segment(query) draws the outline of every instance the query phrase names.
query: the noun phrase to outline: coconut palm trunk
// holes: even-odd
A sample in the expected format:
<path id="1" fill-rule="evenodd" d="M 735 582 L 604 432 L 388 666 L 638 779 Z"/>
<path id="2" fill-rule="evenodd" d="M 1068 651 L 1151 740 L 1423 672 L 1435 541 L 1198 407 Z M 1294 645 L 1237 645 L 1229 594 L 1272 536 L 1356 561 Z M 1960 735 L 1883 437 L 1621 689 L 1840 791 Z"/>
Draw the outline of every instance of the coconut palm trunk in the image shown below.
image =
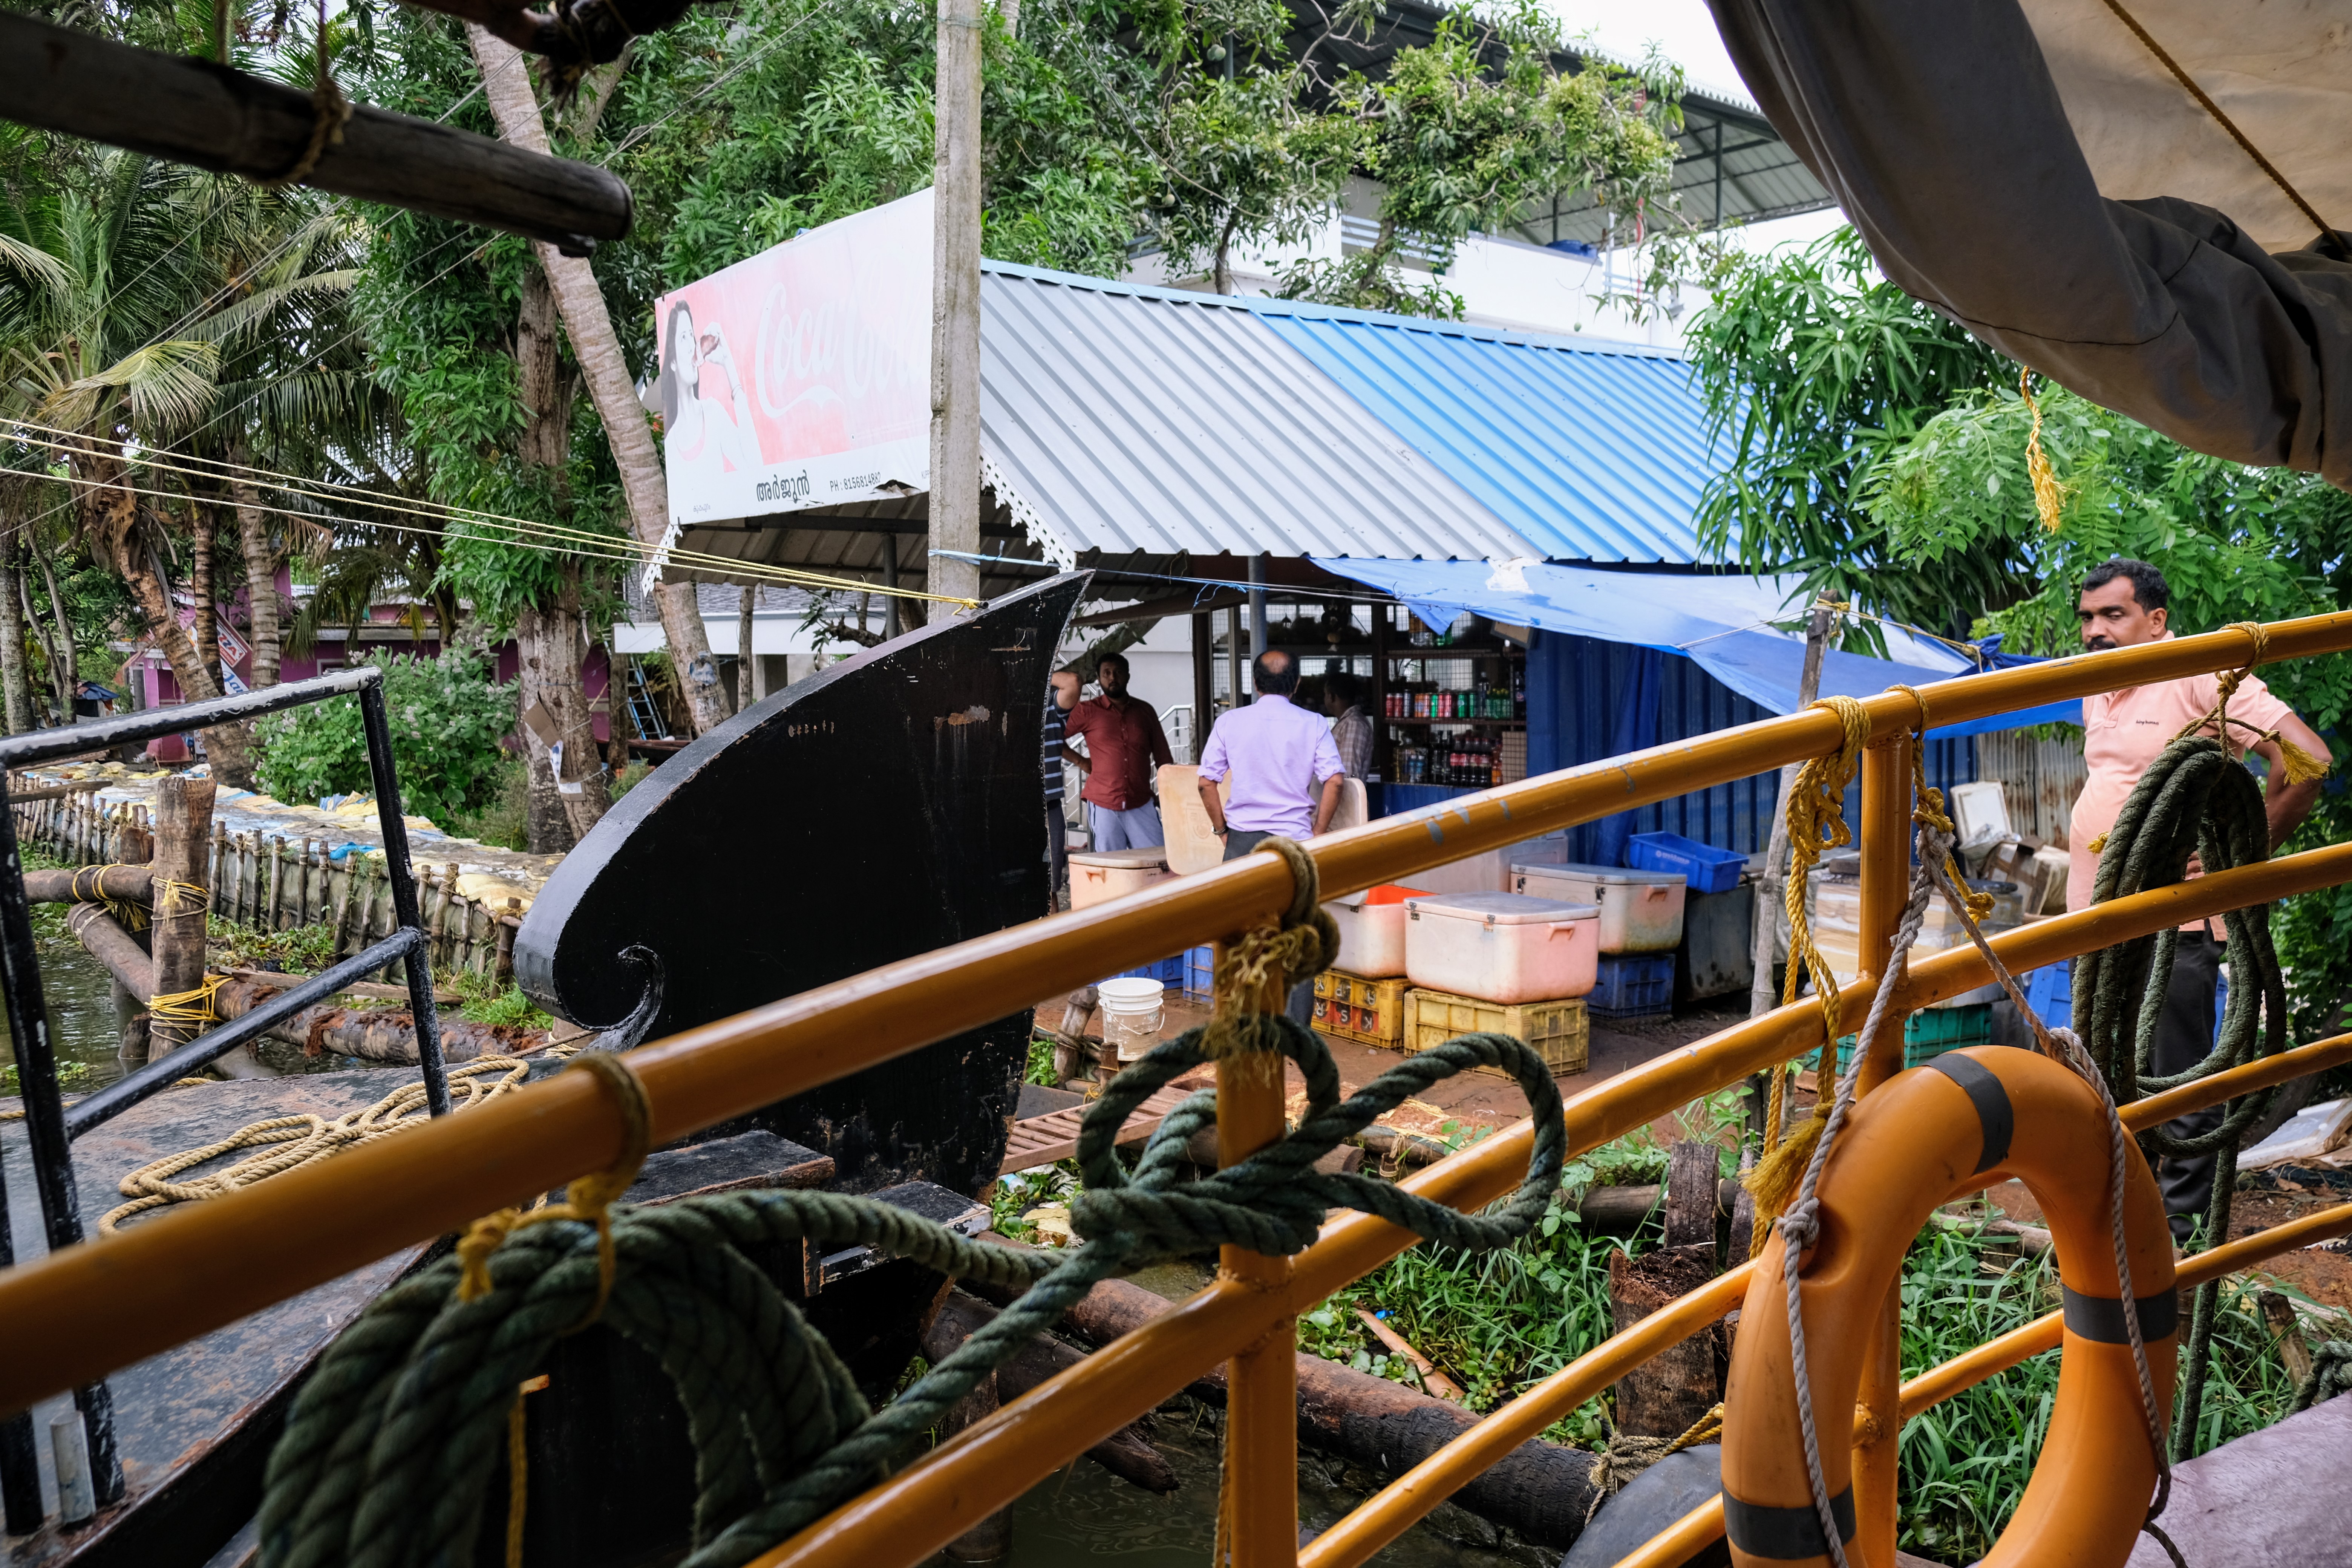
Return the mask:
<path id="1" fill-rule="evenodd" d="M 34 729 L 26 649 L 23 574 L 20 553 L 12 547 L 0 561 L 0 700 L 4 700 L 7 733 L 19 735 Z"/>
<path id="2" fill-rule="evenodd" d="M 533 835 L 555 836 L 545 807 L 550 800 L 561 809 L 564 848 L 589 832 L 609 808 L 610 799 L 582 682 L 581 567 L 575 559 L 559 558 L 557 591 L 518 617 L 517 638 L 521 671 L 520 703 L 526 713 L 537 703 L 554 736 L 554 744 L 527 723 L 523 730 L 532 773 Z M 516 340 L 520 393 L 528 415 L 517 452 L 523 464 L 560 474 L 568 455 L 571 400 L 563 382 L 554 299 L 543 272 L 530 271 L 523 279 Z"/>
<path id="3" fill-rule="evenodd" d="M 276 576 L 280 561 L 258 493 L 243 478 L 232 478 L 228 483 L 229 498 L 236 517 L 245 564 L 250 654 L 248 684 L 256 689 L 278 683 L 282 645 L 282 621 Z M 227 458 L 235 471 L 250 467 L 250 456 L 240 441 L 231 445 Z"/>
<path id="4" fill-rule="evenodd" d="M 551 244 L 532 243 L 611 447 L 637 540 L 649 550 L 664 543 L 669 522 L 666 474 L 599 287 L 587 259 L 562 256 Z M 505 140 L 540 153 L 551 151 L 530 68 L 513 47 L 470 22 L 466 28 L 483 79 L 485 99 Z M 691 584 L 664 584 L 656 586 L 654 595 L 672 660 L 681 671 L 709 662 L 709 642 Z M 698 736 L 726 719 L 725 697 L 717 685 L 698 686 L 689 679 L 680 683 Z"/>
<path id="5" fill-rule="evenodd" d="M 165 579 L 139 528 L 138 498 L 125 481 L 124 462 L 93 440 L 70 451 L 68 460 L 80 484 L 77 500 L 84 535 L 123 580 L 151 636 L 170 664 L 184 701 L 202 701 L 221 696 L 215 673 L 206 668 L 188 631 L 180 623 Z M 253 788 L 250 738 L 243 725 L 220 725 L 201 731 L 215 778 L 238 788 Z M 71 647 L 70 627 L 60 621 L 59 643 Z M 66 710 L 69 720 L 71 697 L 68 694 Z"/>

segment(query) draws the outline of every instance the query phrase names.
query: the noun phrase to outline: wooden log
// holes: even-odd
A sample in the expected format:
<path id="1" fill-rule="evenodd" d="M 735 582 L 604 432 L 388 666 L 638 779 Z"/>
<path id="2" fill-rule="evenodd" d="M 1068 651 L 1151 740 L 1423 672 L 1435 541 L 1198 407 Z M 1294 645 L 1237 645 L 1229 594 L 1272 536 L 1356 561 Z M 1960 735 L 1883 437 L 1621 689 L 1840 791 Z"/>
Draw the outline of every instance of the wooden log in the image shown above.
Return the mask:
<path id="1" fill-rule="evenodd" d="M 185 994 L 198 988 L 205 975 L 207 899 L 205 859 L 215 790 L 212 782 L 174 775 L 160 780 L 157 795 L 157 844 L 153 872 L 157 890 L 151 937 L 156 989 L 151 998 Z M 166 1053 L 204 1031 L 200 1021 L 156 1016 L 151 1020 L 151 1037 L 154 1050 Z M 164 887 L 166 883 L 183 884 L 192 890 L 183 892 Z"/>
<path id="2" fill-rule="evenodd" d="M 1132 1424 L 1088 1451 L 1087 1457 L 1116 1475 L 1145 1489 L 1164 1495 L 1176 1489 L 1179 1483 L 1172 1466 Z M 1086 1359 L 1083 1352 L 1048 1335 L 1033 1340 L 996 1372 L 1000 1397 L 1014 1399 Z M 922 1344 L 923 1354 L 935 1365 L 997 1316 L 997 1309 L 960 1289 L 950 1292 Z"/>
<path id="3" fill-rule="evenodd" d="M 1672 1438 L 1686 1431 L 1720 1401 L 1718 1327 L 1667 1350 L 1616 1382 L 1616 1425 L 1622 1434 Z M 1610 1291 L 1613 1328 L 1620 1333 L 1682 1296 L 1705 1285 L 1718 1273 L 1712 1237 L 1704 1244 L 1664 1248 L 1633 1258 L 1620 1251 L 1611 1254 Z"/>
<path id="4" fill-rule="evenodd" d="M 516 933 L 520 922 L 521 906 L 519 899 L 509 897 L 506 901 L 506 915 L 495 921 L 496 955 L 494 978 L 503 985 L 511 984 L 514 969 L 513 947 Z"/>
<path id="5" fill-rule="evenodd" d="M 1301 1352 L 1297 1358 L 1300 1436 L 1307 1442 L 1391 1477 L 1401 1475 L 1478 1422 L 1477 1415 L 1394 1383 Z M 1520 1446 L 1455 1494 L 1453 1501 L 1489 1521 L 1508 1527 L 1539 1546 L 1563 1549 L 1574 1542 L 1594 1500 L 1591 1453 L 1533 1438 Z M 1172 1309 L 1172 1303 L 1127 1280 L 1098 1283 L 1063 1320 L 1062 1327 L 1100 1346 Z M 1226 1369 L 1222 1365 L 1192 1387 L 1194 1394 L 1221 1404 L 1224 1397 Z M 980 1295 L 1011 1294 L 977 1288 Z"/>
<path id="6" fill-rule="evenodd" d="M 97 872 L 62 868 L 26 871 L 24 875 L 25 897 L 32 903 L 94 902 L 106 900 L 146 903 L 151 898 L 152 868 L 140 864 L 108 867 Z"/>
<path id="7" fill-rule="evenodd" d="M 1709 1142 L 1685 1141 L 1672 1144 L 1666 1192 L 1665 1240 L 1669 1247 L 1705 1245 L 1712 1248 L 1717 1236 L 1721 1147 Z"/>
<path id="8" fill-rule="evenodd" d="M 0 13 L 0 104 L 17 121 L 268 184 L 300 169 L 320 124 L 320 112 L 306 91 L 205 61 L 152 52 L 16 14 Z M 626 184 L 607 171 L 408 116 L 359 105 L 320 151 L 302 183 L 321 190 L 549 241 L 570 255 L 586 255 L 595 241 L 619 239 L 629 231 L 633 203 Z"/>
<path id="9" fill-rule="evenodd" d="M 402 1008 L 353 1008 L 323 1004 L 303 1010 L 270 1031 L 272 1036 L 300 1047 L 309 1057 L 327 1053 L 412 1066 L 419 1061 L 413 1015 Z M 440 1018 L 444 1058 L 454 1063 L 488 1056 L 511 1056 L 543 1048 L 548 1043 L 547 1031 L 481 1024 L 450 1014 Z M 247 975 L 226 980 L 215 994 L 215 1006 L 224 1019 L 238 1017 L 285 988 L 283 978 Z"/>
<path id="10" fill-rule="evenodd" d="M 945 1546 L 943 1558 L 952 1563 L 993 1563 L 1011 1554 L 1013 1530 L 1013 1509 L 1009 1506 L 992 1514 Z M 1000 1406 L 999 1379 L 993 1372 L 984 1377 L 940 1418 L 940 1430 L 943 1440 L 996 1414 Z"/>
<path id="11" fill-rule="evenodd" d="M 2276 1290 L 2263 1289 L 2257 1294 L 2257 1301 L 2265 1323 L 2277 1341 L 2283 1363 L 2291 1383 L 2299 1388 L 2309 1377 L 2314 1361 L 2302 1331 L 2300 1321 L 2287 1297 Z"/>
<path id="12" fill-rule="evenodd" d="M 12 805 L 20 805 L 64 798 L 79 794 L 95 791 L 103 787 L 103 781 L 83 781 L 17 791 L 12 790 L 9 797 Z"/>
<path id="13" fill-rule="evenodd" d="M 225 872 L 227 862 L 227 831 L 224 824 L 216 820 L 213 826 L 210 847 L 207 886 L 217 890 L 227 885 Z"/>
<path id="14" fill-rule="evenodd" d="M 117 983 L 135 995 L 142 1008 L 157 991 L 152 960 L 100 904 L 85 904 L 73 907 L 67 914 L 68 932 L 110 972 Z"/>

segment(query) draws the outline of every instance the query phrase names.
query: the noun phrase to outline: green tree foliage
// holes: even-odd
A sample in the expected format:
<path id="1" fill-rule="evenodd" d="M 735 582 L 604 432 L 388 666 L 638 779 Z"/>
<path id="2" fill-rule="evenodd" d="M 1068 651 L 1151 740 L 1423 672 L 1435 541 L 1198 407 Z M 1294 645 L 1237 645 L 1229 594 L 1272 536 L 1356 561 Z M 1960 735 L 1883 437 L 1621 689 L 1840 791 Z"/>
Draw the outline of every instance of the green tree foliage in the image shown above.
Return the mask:
<path id="1" fill-rule="evenodd" d="M 1697 521 L 1702 550 L 1759 573 L 1798 574 L 1807 594 L 1862 602 L 1909 623 L 1952 633 L 2026 590 L 2012 556 L 1962 553 L 1934 574 L 1917 572 L 1867 505 L 1864 489 L 1874 467 L 1958 395 L 2014 380 L 2008 362 L 1880 277 L 1859 237 L 1846 227 L 1801 250 L 1784 248 L 1729 260 L 1713 279 L 1710 301 L 1687 328 L 1686 346 L 1707 404 L 1721 469 L 1706 492 Z"/>
<path id="2" fill-rule="evenodd" d="M 931 100 L 935 26 L 930 10 L 869 0 L 753 0 L 731 10 L 698 9 L 667 33 L 641 39 L 606 121 L 614 163 L 638 195 L 637 234 L 627 246 L 655 263 L 654 292 L 690 280 L 814 227 L 929 185 L 935 143 Z M 1150 81 L 1132 51 L 1113 47 L 1121 14 L 1088 0 L 1037 0 L 1024 10 L 1017 37 L 992 10 L 983 50 L 983 250 L 994 258 L 1104 275 L 1121 272 L 1144 195 L 1134 131 Z"/>
<path id="3" fill-rule="evenodd" d="M 1681 72 L 1654 57 L 1636 70 L 1590 56 L 1574 73 L 1559 72 L 1554 60 L 1563 45 L 1556 25 L 1534 0 L 1520 1 L 1490 13 L 1449 12 L 1430 46 L 1398 51 L 1381 80 L 1354 75 L 1340 86 L 1336 111 L 1353 119 L 1361 136 L 1361 166 L 1384 184 L 1378 236 L 1372 247 L 1337 261 L 1302 261 L 1284 274 L 1283 295 L 1348 305 L 1459 316 L 1460 300 L 1435 285 L 1416 288 L 1401 275 L 1408 253 L 1441 276 L 1472 233 L 1499 228 L 1537 198 L 1585 190 L 1631 236 L 1644 223 L 1672 223 L 1673 134 L 1680 128 Z"/>
<path id="4" fill-rule="evenodd" d="M 1233 0 L 1184 12 L 1167 7 L 1152 47 L 1162 67 L 1145 149 L 1156 177 L 1149 218 L 1175 277 L 1208 271 L 1218 292 L 1231 292 L 1230 253 L 1238 242 L 1297 244 L 1325 219 L 1353 169 L 1370 153 L 1361 127 L 1348 116 L 1315 112 L 1307 108 L 1307 73 L 1287 52 L 1285 35 L 1292 16 L 1278 0 Z"/>
<path id="5" fill-rule="evenodd" d="M 516 728 L 516 687 L 497 681 L 486 660 L 461 653 L 446 653 L 433 660 L 379 653 L 367 661 L 383 670 L 385 704 L 392 749 L 404 810 L 446 825 L 492 802 L 502 778 L 500 741 Z M 329 795 L 369 792 L 373 788 L 357 698 L 341 697 L 274 714 L 257 726 L 261 752 L 257 774 L 263 790 L 280 799 L 299 804 Z"/>
<path id="6" fill-rule="evenodd" d="M 1982 618 L 1979 629 L 2002 631 L 2018 650 L 2055 654 L 2077 647 L 2075 605 L 2083 574 L 2115 555 L 2150 561 L 2164 572 L 2172 590 L 2168 623 L 2177 633 L 2196 633 L 2246 620 L 2270 621 L 2352 608 L 2352 498 L 2311 474 L 2242 466 L 2198 453 L 2063 389 L 2052 387 L 2041 391 L 2042 437 L 2063 497 L 2057 531 L 2042 528 L 2024 464 L 2032 416 L 2015 390 L 1971 393 L 1925 423 L 1912 439 L 1890 451 L 1865 480 L 1864 502 L 1896 559 L 1924 584 L 1960 593 L 1983 562 L 1998 561 L 2032 592 Z M 2299 1032 L 2306 1038 L 2337 1030 L 2352 995 L 2352 960 L 2341 935 L 2352 919 L 2352 893 L 2334 889 L 2283 901 L 2275 926 Z M 2352 658 L 2335 654 L 2264 668 L 2263 679 L 2345 755 L 2346 718 L 2352 713 Z M 2315 847 L 2352 838 L 2352 794 L 2334 779 L 2290 847 Z"/>

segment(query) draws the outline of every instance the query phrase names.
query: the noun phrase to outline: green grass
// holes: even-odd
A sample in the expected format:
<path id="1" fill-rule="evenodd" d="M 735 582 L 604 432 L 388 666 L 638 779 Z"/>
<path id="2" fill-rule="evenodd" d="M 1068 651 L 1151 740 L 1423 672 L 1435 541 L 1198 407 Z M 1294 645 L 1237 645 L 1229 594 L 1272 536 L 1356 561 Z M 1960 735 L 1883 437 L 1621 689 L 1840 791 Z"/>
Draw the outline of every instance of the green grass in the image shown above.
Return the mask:
<path id="1" fill-rule="evenodd" d="M 207 941 L 215 966 L 257 968 L 271 963 L 289 974 L 311 974 L 326 969 L 335 962 L 332 930 L 323 921 L 280 931 L 269 931 L 214 914 L 207 917 Z"/>
<path id="2" fill-rule="evenodd" d="M 2016 1507 L 2047 1430 L 2058 1381 L 2059 1353 L 2053 1350 L 1917 1415 L 1906 1425 L 1901 1440 L 1901 1544 L 1905 1550 L 1954 1563 L 1972 1561 L 1985 1554 Z M 1903 1283 L 1902 1359 L 1904 1377 L 1914 1377 L 2056 1308 L 2057 1279 L 2051 1255 L 2008 1268 L 1985 1254 L 2001 1237 L 1940 1230 L 1923 1237 L 1907 1261 Z M 2258 1315 L 2252 1282 L 2235 1277 L 2224 1284 L 2197 1452 L 2270 1425 L 2285 1414 L 2293 1394 L 2273 1335 Z"/>
<path id="3" fill-rule="evenodd" d="M 468 968 L 436 978 L 460 996 L 459 1016 L 474 1022 L 490 1026 L 508 1026 L 528 1029 L 551 1029 L 554 1020 L 511 984 L 502 985 L 488 973 Z"/>
<path id="4" fill-rule="evenodd" d="M 1043 1037 L 1034 1037 L 1029 1043 L 1023 1083 L 1047 1088 L 1058 1088 L 1061 1080 L 1055 1065 L 1055 1042 Z"/>

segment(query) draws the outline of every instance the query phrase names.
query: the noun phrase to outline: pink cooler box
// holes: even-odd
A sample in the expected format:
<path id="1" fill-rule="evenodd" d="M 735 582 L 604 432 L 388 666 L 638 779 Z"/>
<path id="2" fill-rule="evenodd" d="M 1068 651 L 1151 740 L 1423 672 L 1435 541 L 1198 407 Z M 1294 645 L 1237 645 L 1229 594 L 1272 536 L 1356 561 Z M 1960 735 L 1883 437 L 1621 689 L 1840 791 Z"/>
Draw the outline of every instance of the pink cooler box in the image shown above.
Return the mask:
<path id="1" fill-rule="evenodd" d="M 1333 916 L 1340 936 L 1339 954 L 1335 968 L 1362 978 L 1389 978 L 1406 974 L 1404 903 L 1408 899 L 1428 896 L 1421 889 L 1387 883 L 1331 900 L 1326 907 Z"/>
<path id="2" fill-rule="evenodd" d="M 1406 900 L 1405 973 L 1413 985 L 1505 1005 L 1584 996 L 1593 989 L 1597 980 L 1599 909 L 1595 906 L 1507 893 L 1470 893 L 1419 897 Z"/>

